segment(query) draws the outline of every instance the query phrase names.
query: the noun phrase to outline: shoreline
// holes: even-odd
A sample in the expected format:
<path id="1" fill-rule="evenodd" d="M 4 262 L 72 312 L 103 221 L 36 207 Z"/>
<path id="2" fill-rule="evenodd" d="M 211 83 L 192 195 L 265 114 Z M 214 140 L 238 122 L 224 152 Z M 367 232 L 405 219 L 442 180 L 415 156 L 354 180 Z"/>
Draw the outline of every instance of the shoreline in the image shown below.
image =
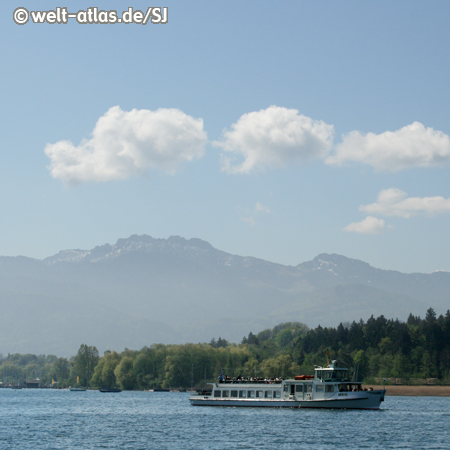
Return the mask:
<path id="1" fill-rule="evenodd" d="M 386 396 L 450 396 L 450 386 L 417 385 L 410 386 L 406 385 L 372 385 L 374 390 L 382 389 L 386 389 Z M 370 385 L 365 385 L 366 388 Z"/>

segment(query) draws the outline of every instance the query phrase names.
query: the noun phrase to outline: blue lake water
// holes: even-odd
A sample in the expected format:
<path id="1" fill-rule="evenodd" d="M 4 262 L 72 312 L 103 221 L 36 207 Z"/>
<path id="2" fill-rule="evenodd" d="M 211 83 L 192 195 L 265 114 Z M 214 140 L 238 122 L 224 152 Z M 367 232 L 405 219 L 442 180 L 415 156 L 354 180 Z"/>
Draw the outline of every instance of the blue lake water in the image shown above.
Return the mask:
<path id="1" fill-rule="evenodd" d="M 336 448 L 343 449 L 450 449 L 450 397 L 387 397 L 380 411 L 324 410 L 194 407 L 189 404 L 187 393 L 126 392 L 105 394 L 97 391 L 75 392 L 64 390 L 20 390 L 0 389 L 0 450 L 76 449 L 80 450 L 103 449 L 178 449 L 212 450 L 217 449 L 264 449 L 271 450 Z"/>

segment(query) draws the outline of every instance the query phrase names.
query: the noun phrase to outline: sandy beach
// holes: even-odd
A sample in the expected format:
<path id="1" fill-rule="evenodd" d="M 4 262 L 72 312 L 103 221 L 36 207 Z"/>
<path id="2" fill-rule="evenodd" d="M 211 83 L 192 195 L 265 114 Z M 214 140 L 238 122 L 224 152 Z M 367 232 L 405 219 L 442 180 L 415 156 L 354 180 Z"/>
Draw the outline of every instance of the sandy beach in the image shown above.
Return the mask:
<path id="1" fill-rule="evenodd" d="M 450 396 L 450 386 L 443 386 L 421 385 L 420 386 L 394 385 L 379 386 L 373 385 L 372 387 L 375 389 L 381 389 L 386 388 L 386 396 Z"/>

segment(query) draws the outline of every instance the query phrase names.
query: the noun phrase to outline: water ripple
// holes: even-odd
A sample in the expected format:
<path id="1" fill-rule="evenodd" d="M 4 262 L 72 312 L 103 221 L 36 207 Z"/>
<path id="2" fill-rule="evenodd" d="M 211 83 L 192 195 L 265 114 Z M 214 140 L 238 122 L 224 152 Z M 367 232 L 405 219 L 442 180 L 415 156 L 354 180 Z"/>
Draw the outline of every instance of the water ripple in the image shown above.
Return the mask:
<path id="1" fill-rule="evenodd" d="M 382 411 L 321 410 L 191 407 L 188 400 L 189 395 L 184 393 L 123 392 L 119 394 L 102 394 L 97 391 L 77 392 L 50 390 L 19 390 L 0 389 L 0 449 L 5 450 L 54 450 L 65 449 L 96 450 L 100 449 L 141 450 L 244 450 L 252 449 L 283 450 L 344 448 L 351 449 L 446 449 L 450 440 L 449 422 L 450 412 L 450 399 L 433 397 L 388 397 Z"/>

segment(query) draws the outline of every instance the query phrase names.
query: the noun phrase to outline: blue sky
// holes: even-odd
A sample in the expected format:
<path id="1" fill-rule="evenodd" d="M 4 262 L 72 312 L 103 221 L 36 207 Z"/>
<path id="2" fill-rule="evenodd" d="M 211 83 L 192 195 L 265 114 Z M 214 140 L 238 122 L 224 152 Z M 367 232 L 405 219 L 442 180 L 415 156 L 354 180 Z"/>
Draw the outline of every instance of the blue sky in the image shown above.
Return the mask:
<path id="1" fill-rule="evenodd" d="M 1 172 L 0 255 L 44 258 L 66 248 L 90 248 L 138 233 L 164 239 L 172 235 L 202 238 L 223 251 L 293 265 L 309 260 L 321 252 L 336 253 L 368 262 L 376 267 L 411 273 L 450 269 L 450 137 L 450 3 L 446 1 L 227 1 L 107 2 L 72 1 L 68 4 L 21 0 L 7 3 L 0 16 Z M 66 5 L 70 14 L 94 6 L 120 13 L 131 7 L 145 11 L 150 6 L 168 7 L 168 24 L 82 24 L 70 19 L 68 24 L 15 24 L 12 13 L 18 6 L 31 10 L 52 10 Z"/>

